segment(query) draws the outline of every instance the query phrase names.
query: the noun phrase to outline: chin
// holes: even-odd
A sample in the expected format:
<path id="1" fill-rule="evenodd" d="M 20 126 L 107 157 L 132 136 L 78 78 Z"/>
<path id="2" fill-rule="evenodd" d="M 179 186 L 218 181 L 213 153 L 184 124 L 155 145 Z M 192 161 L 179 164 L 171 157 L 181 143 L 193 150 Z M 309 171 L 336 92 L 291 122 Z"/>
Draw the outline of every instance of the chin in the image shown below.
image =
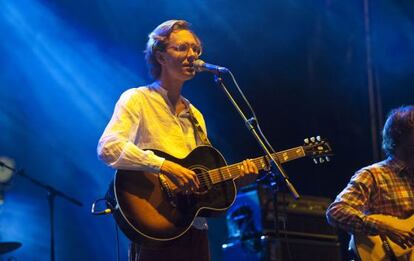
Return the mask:
<path id="1" fill-rule="evenodd" d="M 194 78 L 195 74 L 195 71 L 191 72 L 186 71 L 184 74 L 184 76 L 185 80 L 189 80 L 193 78 Z"/>

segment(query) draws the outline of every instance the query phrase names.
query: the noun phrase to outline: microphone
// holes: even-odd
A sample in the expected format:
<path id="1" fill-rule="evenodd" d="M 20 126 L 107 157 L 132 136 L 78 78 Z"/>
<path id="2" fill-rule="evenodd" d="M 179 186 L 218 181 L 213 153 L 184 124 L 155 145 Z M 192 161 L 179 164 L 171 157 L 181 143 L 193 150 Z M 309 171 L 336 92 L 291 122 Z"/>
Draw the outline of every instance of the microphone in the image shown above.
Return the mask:
<path id="1" fill-rule="evenodd" d="M 196 71 L 197 72 L 201 72 L 205 71 L 213 73 L 228 73 L 229 71 L 230 70 L 224 67 L 207 63 L 202 60 L 199 59 L 193 62 L 193 66 Z"/>

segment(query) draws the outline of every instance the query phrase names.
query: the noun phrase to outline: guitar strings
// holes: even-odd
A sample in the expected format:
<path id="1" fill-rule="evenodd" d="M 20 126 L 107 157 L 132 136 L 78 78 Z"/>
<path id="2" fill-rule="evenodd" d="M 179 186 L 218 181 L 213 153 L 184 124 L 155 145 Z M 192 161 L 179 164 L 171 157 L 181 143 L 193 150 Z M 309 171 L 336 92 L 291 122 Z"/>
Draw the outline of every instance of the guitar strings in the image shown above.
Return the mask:
<path id="1" fill-rule="evenodd" d="M 198 179 L 201 185 L 207 186 L 211 184 L 215 184 L 222 181 L 228 180 L 239 175 L 241 170 L 240 167 L 243 163 L 238 163 L 226 166 L 215 169 L 202 172 L 196 173 Z M 288 158 L 294 158 L 295 152 L 297 148 L 293 148 L 288 150 L 279 152 L 272 154 L 272 155 L 280 160 L 282 155 L 287 154 Z M 266 155 L 258 158 L 251 159 L 258 169 L 263 169 L 263 159 L 267 159 Z M 231 175 L 236 171 L 238 171 L 237 175 Z"/>
<path id="2" fill-rule="evenodd" d="M 215 184 L 219 182 L 230 179 L 239 175 L 241 170 L 240 167 L 243 163 L 238 163 L 230 165 L 221 167 L 216 169 L 210 170 L 203 172 L 197 173 L 197 177 L 202 185 L 208 186 L 210 184 L 208 183 Z M 258 169 L 263 168 L 263 161 L 261 161 L 267 157 L 263 156 L 257 158 L 251 159 Z M 280 155 L 287 154 L 289 158 L 295 154 L 290 152 L 298 148 L 288 150 L 277 153 L 271 154 L 280 160 Z M 233 175 L 230 173 L 236 172 L 234 171 L 238 171 L 237 175 Z"/>
<path id="3" fill-rule="evenodd" d="M 233 172 L 237 170 L 241 170 L 236 166 L 239 164 L 233 164 L 235 165 L 225 166 L 217 169 L 211 170 L 204 172 L 196 173 L 197 177 L 199 180 L 201 184 L 206 186 L 210 184 L 214 184 L 220 181 L 221 180 L 226 180 L 224 171 L 228 172 L 228 177 L 232 177 L 231 172 Z"/>
<path id="4" fill-rule="evenodd" d="M 239 165 L 242 165 L 242 163 L 238 163 L 227 166 L 224 166 L 213 170 L 207 171 L 213 181 L 213 185 L 215 180 L 219 182 L 226 179 L 224 175 L 227 175 L 224 173 L 225 171 L 229 172 L 229 177 L 232 178 L 233 175 L 230 172 L 232 172 L 236 170 L 240 171 Z M 288 159 L 293 159 L 297 153 L 295 151 L 299 148 L 304 149 L 301 147 L 297 147 L 291 149 L 275 153 L 272 154 L 272 156 L 283 162 L 286 160 L 281 160 L 282 156 L 282 155 L 286 155 Z M 263 158 L 267 163 L 267 156 L 264 156 L 252 159 L 251 159 L 258 169 L 262 169 L 264 166 Z"/>
<path id="5" fill-rule="evenodd" d="M 241 170 L 239 166 L 243 165 L 241 163 L 237 163 L 227 166 L 225 166 L 215 169 L 204 172 L 196 173 L 197 177 L 202 185 L 208 186 L 210 184 L 208 183 L 214 184 L 218 183 L 218 182 L 230 179 L 239 175 Z M 258 158 L 252 159 L 253 163 L 259 168 L 263 165 L 259 161 L 264 157 L 260 157 Z M 237 175 L 233 175 L 230 173 L 236 172 L 234 171 L 238 171 Z"/>

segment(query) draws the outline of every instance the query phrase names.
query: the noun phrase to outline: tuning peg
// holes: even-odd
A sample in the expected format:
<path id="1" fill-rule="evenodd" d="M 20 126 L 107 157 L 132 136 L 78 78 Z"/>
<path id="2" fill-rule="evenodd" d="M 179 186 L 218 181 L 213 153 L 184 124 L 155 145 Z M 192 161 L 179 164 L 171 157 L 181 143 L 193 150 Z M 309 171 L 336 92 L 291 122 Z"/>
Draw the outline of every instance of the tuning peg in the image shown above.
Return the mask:
<path id="1" fill-rule="evenodd" d="M 304 141 L 305 144 L 309 144 L 309 139 L 307 138 L 305 138 Z"/>
<path id="2" fill-rule="evenodd" d="M 315 137 L 311 137 L 310 140 L 313 144 L 315 141 Z"/>
<path id="3" fill-rule="evenodd" d="M 325 162 L 324 158 L 320 157 L 319 160 L 320 163 L 324 163 Z"/>
<path id="4" fill-rule="evenodd" d="M 317 164 L 318 164 L 318 162 L 316 158 L 313 158 L 314 163 Z"/>
<path id="5" fill-rule="evenodd" d="M 328 162 L 330 162 L 330 158 L 327 156 L 326 155 L 325 160 Z"/>
<path id="6" fill-rule="evenodd" d="M 317 136 L 316 139 L 317 141 L 321 141 L 321 137 L 319 136 Z"/>

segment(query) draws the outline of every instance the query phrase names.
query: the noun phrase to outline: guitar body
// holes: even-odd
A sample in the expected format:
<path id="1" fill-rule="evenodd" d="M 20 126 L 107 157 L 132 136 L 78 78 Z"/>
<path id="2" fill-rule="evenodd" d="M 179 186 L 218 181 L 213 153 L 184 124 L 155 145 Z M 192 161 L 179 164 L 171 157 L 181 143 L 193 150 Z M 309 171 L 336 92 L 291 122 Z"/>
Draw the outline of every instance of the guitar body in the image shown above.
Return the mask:
<path id="1" fill-rule="evenodd" d="M 118 225 L 130 240 L 149 246 L 155 243 L 159 246 L 163 242 L 170 241 L 177 238 L 186 232 L 191 226 L 195 216 L 211 216 L 222 212 L 229 208 L 235 200 L 236 188 L 233 179 L 214 184 L 205 176 L 200 177 L 204 182 L 200 190 L 194 193 L 186 194 L 179 191 L 167 177 L 160 178 L 158 174 L 138 171 L 118 170 L 107 194 L 108 201 L 115 207 L 114 216 Z M 225 160 L 217 150 L 209 146 L 199 146 L 186 157 L 181 160 L 160 151 L 153 151 L 159 156 L 188 168 L 199 174 L 218 167 L 226 166 Z"/>
<path id="2" fill-rule="evenodd" d="M 386 261 L 391 260 L 385 248 L 382 240 L 380 236 L 368 236 L 361 234 L 355 234 L 353 238 L 355 245 L 351 244 L 354 249 L 362 261 Z M 370 216 L 374 217 L 395 227 L 402 230 L 409 231 L 414 228 L 414 215 L 407 219 L 399 219 L 395 217 L 384 215 L 376 214 Z M 414 247 L 410 248 L 404 249 L 399 246 L 392 241 L 387 239 L 389 245 L 396 257 L 398 261 L 414 261 Z"/>
<path id="3" fill-rule="evenodd" d="M 232 205 L 236 196 L 236 187 L 234 181 L 241 174 L 240 169 L 243 163 L 238 163 L 228 166 L 220 152 L 209 146 L 199 146 L 191 152 L 184 158 L 177 158 L 160 151 L 153 151 L 157 155 L 194 171 L 201 185 L 198 190 L 187 194 L 177 188 L 165 175 L 140 171 L 122 170 L 117 170 L 114 178 L 109 187 L 106 197 L 108 206 L 111 210 L 117 223 L 126 236 L 132 241 L 148 246 L 154 245 L 159 246 L 166 245 L 184 234 L 191 226 L 196 216 L 206 217 L 222 213 Z M 332 151 L 329 144 L 318 137 L 305 141 L 305 145 L 278 152 L 274 152 L 272 156 L 282 163 L 308 156 L 321 163 L 330 155 Z M 268 163 L 267 157 L 262 156 L 251 160 L 259 170 L 267 169 Z"/>

